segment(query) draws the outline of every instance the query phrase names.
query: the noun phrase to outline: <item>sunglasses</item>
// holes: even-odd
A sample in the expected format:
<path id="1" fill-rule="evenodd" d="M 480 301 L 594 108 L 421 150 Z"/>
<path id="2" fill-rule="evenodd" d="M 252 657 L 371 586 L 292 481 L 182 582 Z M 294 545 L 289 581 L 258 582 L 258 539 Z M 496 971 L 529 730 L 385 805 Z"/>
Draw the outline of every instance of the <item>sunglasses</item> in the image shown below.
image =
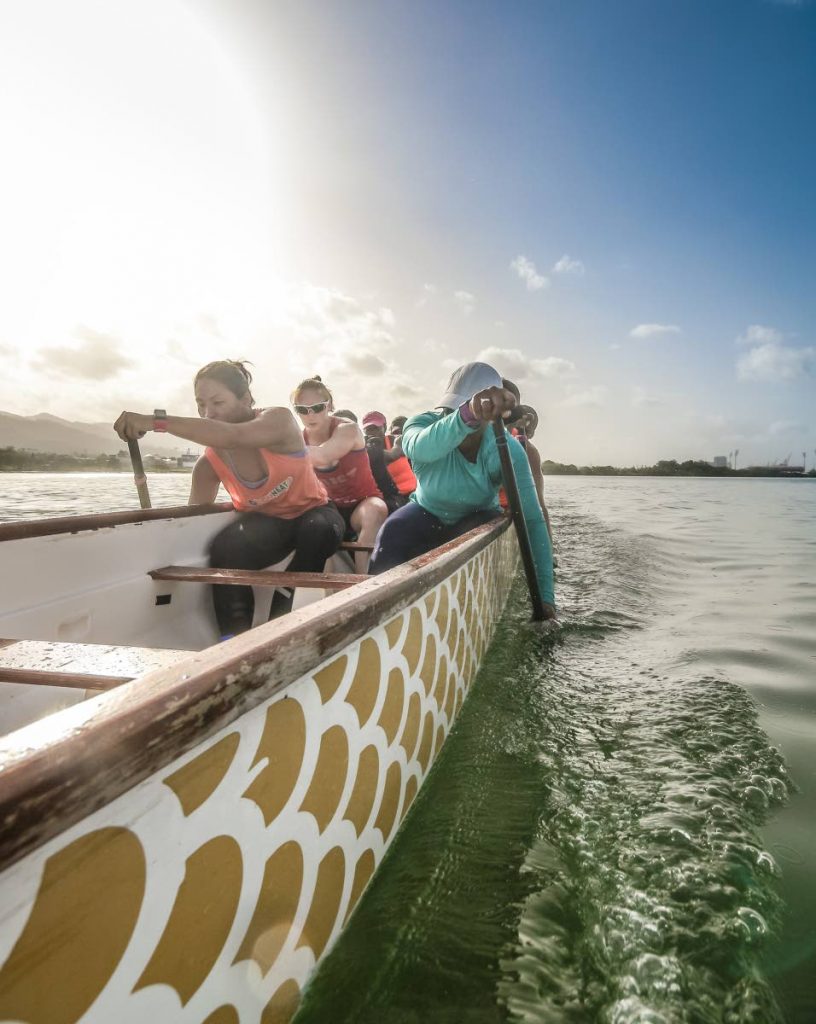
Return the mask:
<path id="1" fill-rule="evenodd" d="M 325 410 L 329 402 L 324 401 L 311 405 L 301 405 L 297 404 L 293 406 L 295 411 L 298 415 L 307 415 L 311 413 L 319 413 Z"/>

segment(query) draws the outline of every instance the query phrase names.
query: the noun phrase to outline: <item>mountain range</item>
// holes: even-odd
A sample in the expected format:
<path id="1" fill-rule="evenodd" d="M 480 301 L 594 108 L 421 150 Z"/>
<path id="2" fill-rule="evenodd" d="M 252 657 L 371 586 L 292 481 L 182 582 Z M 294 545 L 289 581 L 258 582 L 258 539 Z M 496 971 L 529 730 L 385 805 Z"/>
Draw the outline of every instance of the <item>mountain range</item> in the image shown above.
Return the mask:
<path id="1" fill-rule="evenodd" d="M 71 454 L 93 456 L 103 454 L 115 454 L 127 447 L 114 432 L 110 423 L 88 423 L 77 421 L 68 421 L 46 413 L 29 416 L 22 416 L 0 411 L 0 448 L 7 447 L 60 454 Z M 168 434 L 151 432 L 140 442 L 143 455 L 177 456 L 189 448 L 197 451 L 197 446 L 192 446 Z"/>

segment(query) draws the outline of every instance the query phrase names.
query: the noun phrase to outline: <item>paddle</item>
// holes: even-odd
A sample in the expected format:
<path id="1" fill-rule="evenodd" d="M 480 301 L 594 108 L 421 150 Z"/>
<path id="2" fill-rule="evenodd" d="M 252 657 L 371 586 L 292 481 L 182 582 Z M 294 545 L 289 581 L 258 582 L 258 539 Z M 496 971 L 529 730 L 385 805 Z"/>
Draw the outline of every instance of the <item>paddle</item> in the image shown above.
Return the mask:
<path id="1" fill-rule="evenodd" d="M 500 416 L 493 421 L 495 438 L 501 461 L 503 484 L 514 523 L 531 600 L 533 621 L 542 621 L 546 617 L 536 572 L 527 526 L 522 513 L 519 493 L 503 421 Z"/>
<path id="2" fill-rule="evenodd" d="M 147 509 L 152 508 L 138 440 L 134 440 L 127 441 L 136 486 L 141 508 Z"/>

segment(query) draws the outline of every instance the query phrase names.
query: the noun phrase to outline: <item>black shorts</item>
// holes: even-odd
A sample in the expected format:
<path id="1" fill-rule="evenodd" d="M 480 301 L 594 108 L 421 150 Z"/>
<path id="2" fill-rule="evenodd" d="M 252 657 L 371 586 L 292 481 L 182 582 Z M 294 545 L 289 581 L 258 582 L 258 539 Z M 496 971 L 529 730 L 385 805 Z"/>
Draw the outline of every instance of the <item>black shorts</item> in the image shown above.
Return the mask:
<path id="1" fill-rule="evenodd" d="M 351 516 L 358 505 L 346 506 L 342 507 L 336 506 L 337 510 L 343 519 L 346 527 L 343 539 L 345 541 L 353 541 L 357 539 L 357 533 L 351 525 Z"/>

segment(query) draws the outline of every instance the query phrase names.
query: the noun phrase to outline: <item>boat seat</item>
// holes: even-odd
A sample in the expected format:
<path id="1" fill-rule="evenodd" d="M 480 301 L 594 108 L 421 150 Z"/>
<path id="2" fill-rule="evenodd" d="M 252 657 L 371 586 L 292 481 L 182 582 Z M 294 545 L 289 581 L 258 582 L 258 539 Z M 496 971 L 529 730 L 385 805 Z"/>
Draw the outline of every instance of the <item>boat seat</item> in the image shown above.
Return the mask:
<path id="1" fill-rule="evenodd" d="M 340 546 L 340 550 L 352 552 L 361 552 L 372 553 L 375 548 L 371 545 L 366 545 L 355 542 L 342 542 Z"/>
<path id="2" fill-rule="evenodd" d="M 0 641 L 0 682 L 7 682 L 97 690 L 107 690 L 156 669 L 170 666 L 189 656 L 191 651 L 83 643 L 4 639 Z"/>
<path id="3" fill-rule="evenodd" d="M 368 575 L 348 573 L 318 573 L 263 570 L 219 569 L 191 566 L 177 566 L 171 565 L 150 571 L 148 575 L 155 580 L 217 584 L 261 586 L 295 588 L 312 588 L 328 590 L 341 590 L 370 579 Z"/>

